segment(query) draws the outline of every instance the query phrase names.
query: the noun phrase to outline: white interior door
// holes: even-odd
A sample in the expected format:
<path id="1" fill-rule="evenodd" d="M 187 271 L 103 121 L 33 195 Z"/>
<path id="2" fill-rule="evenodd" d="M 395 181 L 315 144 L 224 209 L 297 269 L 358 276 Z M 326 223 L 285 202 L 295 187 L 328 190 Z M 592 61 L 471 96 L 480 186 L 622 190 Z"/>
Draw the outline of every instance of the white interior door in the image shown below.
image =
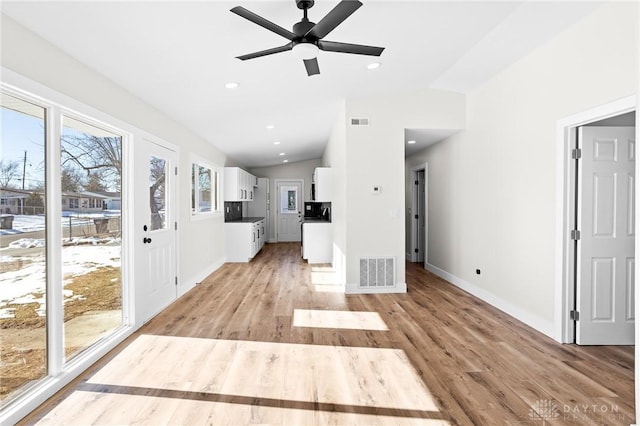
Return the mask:
<path id="1" fill-rule="evenodd" d="M 579 164 L 579 179 L 578 200 L 580 211 L 578 218 L 578 228 L 581 232 L 578 248 L 577 289 L 577 302 L 579 318 L 576 324 L 576 340 L 578 344 L 589 345 L 597 344 L 618 345 L 634 344 L 634 278 L 635 268 L 634 253 L 635 225 L 634 221 L 635 201 L 634 193 L 635 189 L 635 129 L 631 127 L 580 127 L 579 132 L 579 143 L 582 150 L 582 158 Z"/>
<path id="2" fill-rule="evenodd" d="M 145 277 L 140 284 L 144 287 L 144 302 L 138 305 L 143 321 L 148 320 L 175 300 L 177 296 L 177 286 L 176 223 L 176 185 L 177 177 L 176 173 L 177 155 L 175 151 L 152 142 L 146 141 L 148 148 L 140 166 L 145 168 L 145 175 L 144 184 L 146 189 L 142 198 L 144 199 L 146 216 L 140 235 L 144 255 L 147 261 Z"/>
<path id="3" fill-rule="evenodd" d="M 300 224 L 301 218 L 303 193 L 302 192 L 302 181 L 290 181 L 277 181 L 277 242 L 290 242 L 301 241 L 301 228 Z"/>

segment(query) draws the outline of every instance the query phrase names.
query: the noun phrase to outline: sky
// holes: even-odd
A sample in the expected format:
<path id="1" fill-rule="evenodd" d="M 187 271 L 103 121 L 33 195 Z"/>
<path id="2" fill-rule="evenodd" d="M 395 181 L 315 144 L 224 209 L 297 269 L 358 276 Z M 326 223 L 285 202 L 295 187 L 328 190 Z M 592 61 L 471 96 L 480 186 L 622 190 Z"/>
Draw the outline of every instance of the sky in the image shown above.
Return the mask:
<path id="1" fill-rule="evenodd" d="M 44 109 L 9 96 L 3 97 L 3 105 L 0 109 L 0 158 L 4 164 L 15 161 L 19 163 L 17 175 L 11 182 L 11 186 L 15 188 L 22 188 L 23 166 L 25 181 L 24 189 L 40 188 L 44 186 L 45 142 L 44 119 L 37 116 L 44 113 Z M 108 136 L 105 132 L 89 124 L 82 123 L 76 120 L 65 117 L 65 122 L 62 130 L 64 136 L 75 136 L 82 137 L 86 132 L 100 136 Z M 118 190 L 117 185 L 113 179 L 106 178 L 103 182 L 112 191 Z"/>
<path id="2" fill-rule="evenodd" d="M 3 162 L 16 161 L 20 162 L 19 171 L 19 179 L 12 182 L 15 187 L 22 188 L 22 174 L 25 151 L 27 152 L 27 158 L 25 174 L 25 189 L 44 183 L 44 144 L 45 140 L 44 133 L 44 120 L 5 108 L 0 108 L 0 157 Z"/>

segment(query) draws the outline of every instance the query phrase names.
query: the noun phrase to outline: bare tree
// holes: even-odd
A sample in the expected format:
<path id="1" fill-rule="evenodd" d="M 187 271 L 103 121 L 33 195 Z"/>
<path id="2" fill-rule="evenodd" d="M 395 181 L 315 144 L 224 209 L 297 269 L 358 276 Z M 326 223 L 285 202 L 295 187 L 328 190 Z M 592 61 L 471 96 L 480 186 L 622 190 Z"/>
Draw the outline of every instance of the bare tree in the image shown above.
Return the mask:
<path id="1" fill-rule="evenodd" d="M 150 179 L 149 195 L 151 214 L 151 230 L 162 229 L 164 226 L 164 220 L 159 210 L 165 209 L 165 193 L 166 171 L 166 160 L 159 158 L 151 157 L 150 170 L 151 174 Z"/>
<path id="2" fill-rule="evenodd" d="M 66 134 L 62 136 L 62 166 L 73 164 L 86 172 L 88 177 L 95 172 L 100 172 L 100 176 L 105 180 L 113 182 L 116 190 L 120 192 L 120 182 L 122 170 L 122 162 L 121 137 L 102 137 L 84 133 L 79 134 Z"/>
<path id="3" fill-rule="evenodd" d="M 63 192 L 77 192 L 81 190 L 82 184 L 82 177 L 77 170 L 66 165 L 62 167 L 61 174 L 61 188 Z"/>
<path id="4" fill-rule="evenodd" d="M 101 171 L 93 172 L 88 176 L 86 183 L 83 186 L 85 191 L 96 192 L 102 192 L 107 191 L 107 187 L 105 186 L 103 177 Z"/>
<path id="5" fill-rule="evenodd" d="M 20 162 L 16 161 L 10 161 L 0 160 L 0 188 L 8 188 L 12 187 L 12 181 L 20 179 L 20 169 L 19 171 Z"/>

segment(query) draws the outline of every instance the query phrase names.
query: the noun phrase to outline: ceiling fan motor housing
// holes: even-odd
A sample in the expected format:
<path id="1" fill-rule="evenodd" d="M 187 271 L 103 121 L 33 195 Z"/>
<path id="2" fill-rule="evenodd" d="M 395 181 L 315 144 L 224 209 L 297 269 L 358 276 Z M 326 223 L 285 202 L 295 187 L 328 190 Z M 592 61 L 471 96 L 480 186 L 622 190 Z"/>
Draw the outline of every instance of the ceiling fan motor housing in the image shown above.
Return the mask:
<path id="1" fill-rule="evenodd" d="M 292 41 L 309 42 L 313 43 L 317 42 L 317 38 L 310 36 L 303 37 L 314 27 L 315 23 L 307 20 L 303 20 L 293 25 L 292 32 L 297 35 L 297 40 Z"/>

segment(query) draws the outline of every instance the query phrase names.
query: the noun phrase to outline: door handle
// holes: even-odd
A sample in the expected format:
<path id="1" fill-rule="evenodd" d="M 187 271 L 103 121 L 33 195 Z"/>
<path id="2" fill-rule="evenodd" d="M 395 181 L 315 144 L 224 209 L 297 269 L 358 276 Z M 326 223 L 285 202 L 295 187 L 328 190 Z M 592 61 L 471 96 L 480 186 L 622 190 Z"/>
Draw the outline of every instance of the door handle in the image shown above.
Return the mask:
<path id="1" fill-rule="evenodd" d="M 143 239 L 143 243 L 146 244 L 151 243 L 152 241 L 152 239 L 147 237 L 144 237 Z"/>

